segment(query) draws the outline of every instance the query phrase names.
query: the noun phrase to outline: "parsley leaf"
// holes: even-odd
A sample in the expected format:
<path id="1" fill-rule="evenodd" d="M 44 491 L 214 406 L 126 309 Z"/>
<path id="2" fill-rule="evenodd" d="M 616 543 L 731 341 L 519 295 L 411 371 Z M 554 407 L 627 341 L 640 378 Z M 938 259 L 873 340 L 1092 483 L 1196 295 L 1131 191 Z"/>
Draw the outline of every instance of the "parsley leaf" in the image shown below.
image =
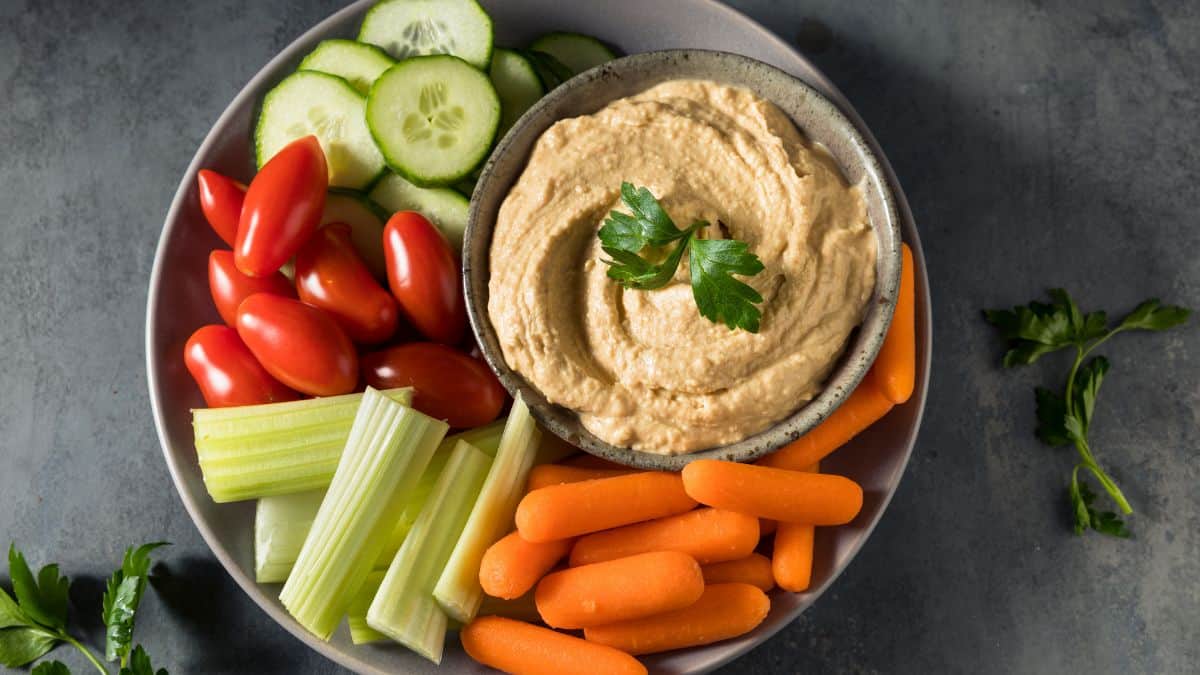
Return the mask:
<path id="1" fill-rule="evenodd" d="M 168 670 L 160 668 L 157 672 L 154 670 L 149 657 L 141 646 L 139 645 L 134 648 L 130 657 L 128 666 L 120 668 L 119 675 L 168 675 Z"/>
<path id="2" fill-rule="evenodd" d="M 10 544 L 9 557 L 9 570 L 15 596 L 25 614 L 38 624 L 51 629 L 65 629 L 67 616 L 69 579 L 59 576 L 57 564 L 45 565 L 39 572 L 36 580 L 20 551 Z"/>
<path id="3" fill-rule="evenodd" d="M 126 662 L 131 647 L 136 612 L 145 589 L 150 565 L 150 553 L 155 549 L 168 544 L 164 542 L 154 542 L 126 550 L 121 568 L 115 571 L 108 581 L 103 599 L 102 616 L 106 629 L 106 643 L 105 656 L 107 660 Z"/>
<path id="4" fill-rule="evenodd" d="M 748 250 L 748 244 L 735 240 L 710 240 L 692 239 L 689 263 L 693 292 L 700 314 L 714 322 L 723 323 L 731 329 L 741 328 L 752 333 L 759 332 L 761 312 L 755 305 L 764 299 L 754 288 L 732 277 L 733 274 L 752 276 L 764 270 L 762 262 Z"/>
<path id="5" fill-rule="evenodd" d="M 0 664 L 9 667 L 19 667 L 27 664 L 47 653 L 57 645 L 60 639 L 55 633 L 40 627 L 11 627 L 0 630 Z"/>
<path id="6" fill-rule="evenodd" d="M 56 661 L 45 661 L 40 663 L 32 669 L 30 675 L 71 675 L 71 672 L 67 666 L 61 662 Z"/>
<path id="7" fill-rule="evenodd" d="M 1038 423 L 1036 434 L 1042 441 L 1051 446 L 1061 446 L 1070 444 L 1071 440 L 1065 427 L 1066 405 L 1061 396 L 1044 387 L 1037 387 L 1035 391 Z"/>
<path id="8" fill-rule="evenodd" d="M 1190 310 L 1177 306 L 1161 306 L 1159 299 L 1150 299 L 1142 303 L 1123 319 L 1119 325 L 1117 330 L 1138 330 L 1161 331 L 1184 323 L 1190 315 Z"/>
<path id="9" fill-rule="evenodd" d="M 1119 516 L 1112 511 L 1098 512 L 1092 505 L 1096 498 L 1086 482 L 1080 481 L 1074 481 L 1069 488 L 1069 494 L 1075 518 L 1074 529 L 1076 535 L 1082 535 L 1086 530 L 1091 529 L 1106 535 L 1122 538 L 1128 538 L 1130 533 Z"/>

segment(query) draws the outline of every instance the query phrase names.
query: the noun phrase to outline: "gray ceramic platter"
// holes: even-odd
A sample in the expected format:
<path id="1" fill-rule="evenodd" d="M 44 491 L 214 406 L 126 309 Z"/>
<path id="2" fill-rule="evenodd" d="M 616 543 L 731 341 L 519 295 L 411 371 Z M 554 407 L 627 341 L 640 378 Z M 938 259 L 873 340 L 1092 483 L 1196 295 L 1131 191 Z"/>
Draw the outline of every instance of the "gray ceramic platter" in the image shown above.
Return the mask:
<path id="1" fill-rule="evenodd" d="M 207 289 L 208 252 L 222 244 L 202 218 L 195 192 L 195 173 L 207 167 L 247 181 L 253 174 L 251 135 L 258 104 L 269 88 L 293 70 L 300 59 L 322 39 L 353 36 L 372 0 L 362 0 L 343 9 L 305 33 L 269 63 L 240 92 L 213 127 L 185 172 L 164 224 L 150 281 L 146 331 L 147 367 L 152 410 L 167 464 L 181 499 L 213 553 L 244 591 L 275 621 L 331 660 L 361 673 L 485 673 L 464 654 L 453 637 L 440 668 L 396 646 L 352 646 L 344 628 L 328 643 L 314 639 L 289 617 L 277 600 L 278 585 L 257 585 L 253 580 L 253 502 L 215 505 L 205 491 L 192 442 L 189 409 L 204 404 L 182 363 L 182 347 L 198 326 L 219 321 Z M 920 242 L 904 195 L 883 153 L 850 105 L 822 73 L 780 39 L 735 11 L 710 0 L 612 0 L 590 3 L 567 3 L 550 0 L 482 0 L 495 21 L 497 45 L 523 45 L 541 33 L 553 30 L 582 31 L 614 44 L 626 53 L 695 47 L 739 53 L 774 65 L 800 78 L 828 97 L 858 126 L 884 168 L 899 212 L 902 238 L 913 247 L 917 263 L 918 371 L 917 390 L 913 398 L 822 464 L 824 470 L 853 477 L 865 488 L 865 503 L 860 516 L 848 526 L 818 530 L 812 590 L 801 594 L 773 593 L 771 614 L 757 630 L 734 641 L 645 659 L 652 673 L 704 673 L 755 647 L 789 623 L 830 586 L 862 546 L 890 501 L 912 452 L 925 402 L 932 344 L 928 288 Z"/>

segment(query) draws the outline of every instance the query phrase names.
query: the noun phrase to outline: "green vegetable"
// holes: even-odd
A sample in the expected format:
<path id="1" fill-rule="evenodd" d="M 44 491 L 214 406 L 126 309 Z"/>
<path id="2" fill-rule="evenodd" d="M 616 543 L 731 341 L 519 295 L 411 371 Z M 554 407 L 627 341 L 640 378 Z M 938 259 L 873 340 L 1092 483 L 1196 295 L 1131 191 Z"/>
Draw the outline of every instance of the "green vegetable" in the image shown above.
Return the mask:
<path id="1" fill-rule="evenodd" d="M 367 612 L 382 582 L 386 570 L 372 570 L 362 587 L 355 596 L 347 612 L 347 623 L 353 644 L 364 644 L 386 640 L 387 636 L 370 627 L 367 622 Z"/>
<path id="2" fill-rule="evenodd" d="M 1068 492 L 1076 535 L 1090 529 L 1113 536 L 1126 537 L 1130 535 L 1123 520 L 1113 511 L 1098 512 L 1092 505 L 1096 497 L 1085 480 L 1079 478 L 1080 468 L 1091 473 L 1124 515 L 1132 514 L 1133 509 L 1117 485 L 1096 461 L 1087 439 L 1100 386 L 1111 365 L 1103 355 L 1086 359 L 1096 348 L 1118 333 L 1133 330 L 1162 331 L 1185 323 L 1191 310 L 1175 306 L 1163 306 L 1156 298 L 1143 302 L 1114 327 L 1110 327 L 1105 312 L 1082 313 L 1065 289 L 1050 289 L 1051 303 L 1034 302 L 1008 310 L 989 310 L 984 312 L 985 319 L 996 327 L 1009 346 L 1002 360 L 1004 367 L 1032 364 L 1044 355 L 1063 349 L 1074 348 L 1075 357 L 1062 394 L 1039 386 L 1035 391 L 1038 423 L 1036 433 L 1041 440 L 1051 446 L 1074 445 L 1081 460 L 1072 471 Z"/>
<path id="3" fill-rule="evenodd" d="M 133 650 L 129 665 L 121 668 L 119 675 L 169 675 L 165 669 L 160 669 L 156 672 L 153 668 L 149 657 L 140 645 Z"/>
<path id="4" fill-rule="evenodd" d="M 755 305 L 763 302 L 762 296 L 752 287 L 732 275 L 754 276 L 765 269 L 758 257 L 749 251 L 747 243 L 730 239 L 703 239 L 698 237 L 699 232 L 710 226 L 707 221 L 697 220 L 681 231 L 647 188 L 637 188 L 625 181 L 621 186 L 622 200 L 632 214 L 612 211 L 598 233 L 609 269 L 608 276 L 627 288 L 638 290 L 654 290 L 667 285 L 673 278 L 685 251 L 689 251 L 689 270 L 694 299 L 701 315 L 713 322 L 757 333 L 760 327 L 761 310 Z M 647 257 L 641 254 L 646 248 L 652 249 Z"/>
<path id="5" fill-rule="evenodd" d="M 10 544 L 8 559 L 13 596 L 0 587 L 0 664 L 15 668 L 31 663 L 64 642 L 78 649 L 99 672 L 107 675 L 108 669 L 87 647 L 67 632 L 69 579 L 60 575 L 57 564 L 45 565 L 35 576 L 20 551 Z M 104 597 L 102 617 L 107 628 L 106 644 L 111 659 L 121 658 L 123 663 L 131 658 L 131 669 L 122 667 L 119 675 L 168 675 L 165 669 L 156 674 L 149 670 L 149 660 L 139 645 L 130 655 L 129 649 L 136 613 L 150 565 L 149 553 L 166 543 L 153 543 L 126 550 L 123 565 L 113 574 Z M 35 675 L 69 675 L 69 668 L 57 661 L 39 663 L 31 672 Z M 142 663 L 143 658 L 146 669 L 138 669 Z"/>
<path id="6" fill-rule="evenodd" d="M 489 456 L 464 441 L 458 441 L 412 528 L 390 566 L 367 612 L 367 625 L 435 663 L 440 663 L 448 624 L 447 616 L 433 597 L 434 588 L 462 532 L 492 462 Z"/>
<path id="7" fill-rule="evenodd" d="M 511 527 L 517 504 L 523 492 L 528 474 L 538 452 L 541 434 L 524 401 L 518 396 L 513 404 L 494 460 L 460 537 L 432 593 L 449 617 L 463 624 L 469 623 L 476 615 L 482 598 L 482 591 L 479 580 L 479 569 L 484 552 Z"/>
<path id="8" fill-rule="evenodd" d="M 405 505 L 405 501 L 447 430 L 447 424 L 406 407 L 368 386 L 364 395 L 331 483 L 291 573 L 280 594 L 280 600 L 301 625 L 322 639 L 328 639 L 346 612 L 373 567 Z"/>
<path id="9" fill-rule="evenodd" d="M 326 488 L 332 479 L 363 395 L 348 394 L 299 401 L 224 408 L 196 409 L 192 411 L 195 445 L 201 470 L 210 496 L 219 503 Z M 404 406 L 411 402 L 412 389 L 391 389 L 382 393 Z"/>

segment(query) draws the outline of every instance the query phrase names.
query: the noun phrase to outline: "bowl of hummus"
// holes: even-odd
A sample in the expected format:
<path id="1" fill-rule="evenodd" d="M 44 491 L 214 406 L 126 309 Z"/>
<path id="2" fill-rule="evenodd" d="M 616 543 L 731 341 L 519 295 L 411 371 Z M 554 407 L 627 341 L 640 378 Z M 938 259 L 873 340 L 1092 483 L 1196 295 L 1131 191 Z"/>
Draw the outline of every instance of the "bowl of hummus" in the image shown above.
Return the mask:
<path id="1" fill-rule="evenodd" d="M 648 469 L 677 469 L 699 457 L 749 462 L 798 438 L 834 411 L 867 372 L 887 331 L 899 284 L 900 240 L 896 207 L 880 165 L 853 123 L 815 89 L 779 69 L 740 55 L 702 50 L 672 50 L 628 56 L 583 73 L 551 92 L 517 121 L 485 165 L 472 202 L 463 255 L 468 314 L 482 352 L 511 394 L 522 396 L 541 423 L 563 439 L 604 459 Z M 685 234 L 665 244 L 614 252 L 613 228 L 639 220 L 650 233 L 662 218 Z M 649 286 L 620 281 L 614 268 L 652 264 L 659 275 Z M 662 213 L 638 211 L 637 194 L 654 200 Z"/>

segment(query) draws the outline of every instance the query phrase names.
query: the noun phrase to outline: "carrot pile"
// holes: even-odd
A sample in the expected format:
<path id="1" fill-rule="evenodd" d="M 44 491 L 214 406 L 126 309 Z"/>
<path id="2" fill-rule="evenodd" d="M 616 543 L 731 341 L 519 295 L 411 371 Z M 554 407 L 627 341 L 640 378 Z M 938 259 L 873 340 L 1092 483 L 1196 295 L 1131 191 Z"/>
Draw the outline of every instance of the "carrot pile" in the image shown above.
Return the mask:
<path id="1" fill-rule="evenodd" d="M 528 617 L 531 596 L 538 618 L 550 628 L 483 613 L 461 631 L 464 648 L 476 661 L 513 674 L 646 673 L 634 656 L 709 644 L 748 633 L 768 616 L 772 588 L 801 593 L 812 584 L 815 529 L 852 522 L 863 507 L 863 488 L 846 477 L 821 473 L 819 462 L 911 397 L 916 382 L 915 294 L 912 255 L 906 244 L 896 313 L 877 360 L 855 391 L 823 422 L 798 440 L 751 465 L 705 459 L 689 463 L 680 474 L 638 471 L 584 454 L 534 469 L 516 513 L 516 529 L 486 551 L 479 576 L 494 612 Z M 583 630 L 583 639 L 551 629 Z"/>

